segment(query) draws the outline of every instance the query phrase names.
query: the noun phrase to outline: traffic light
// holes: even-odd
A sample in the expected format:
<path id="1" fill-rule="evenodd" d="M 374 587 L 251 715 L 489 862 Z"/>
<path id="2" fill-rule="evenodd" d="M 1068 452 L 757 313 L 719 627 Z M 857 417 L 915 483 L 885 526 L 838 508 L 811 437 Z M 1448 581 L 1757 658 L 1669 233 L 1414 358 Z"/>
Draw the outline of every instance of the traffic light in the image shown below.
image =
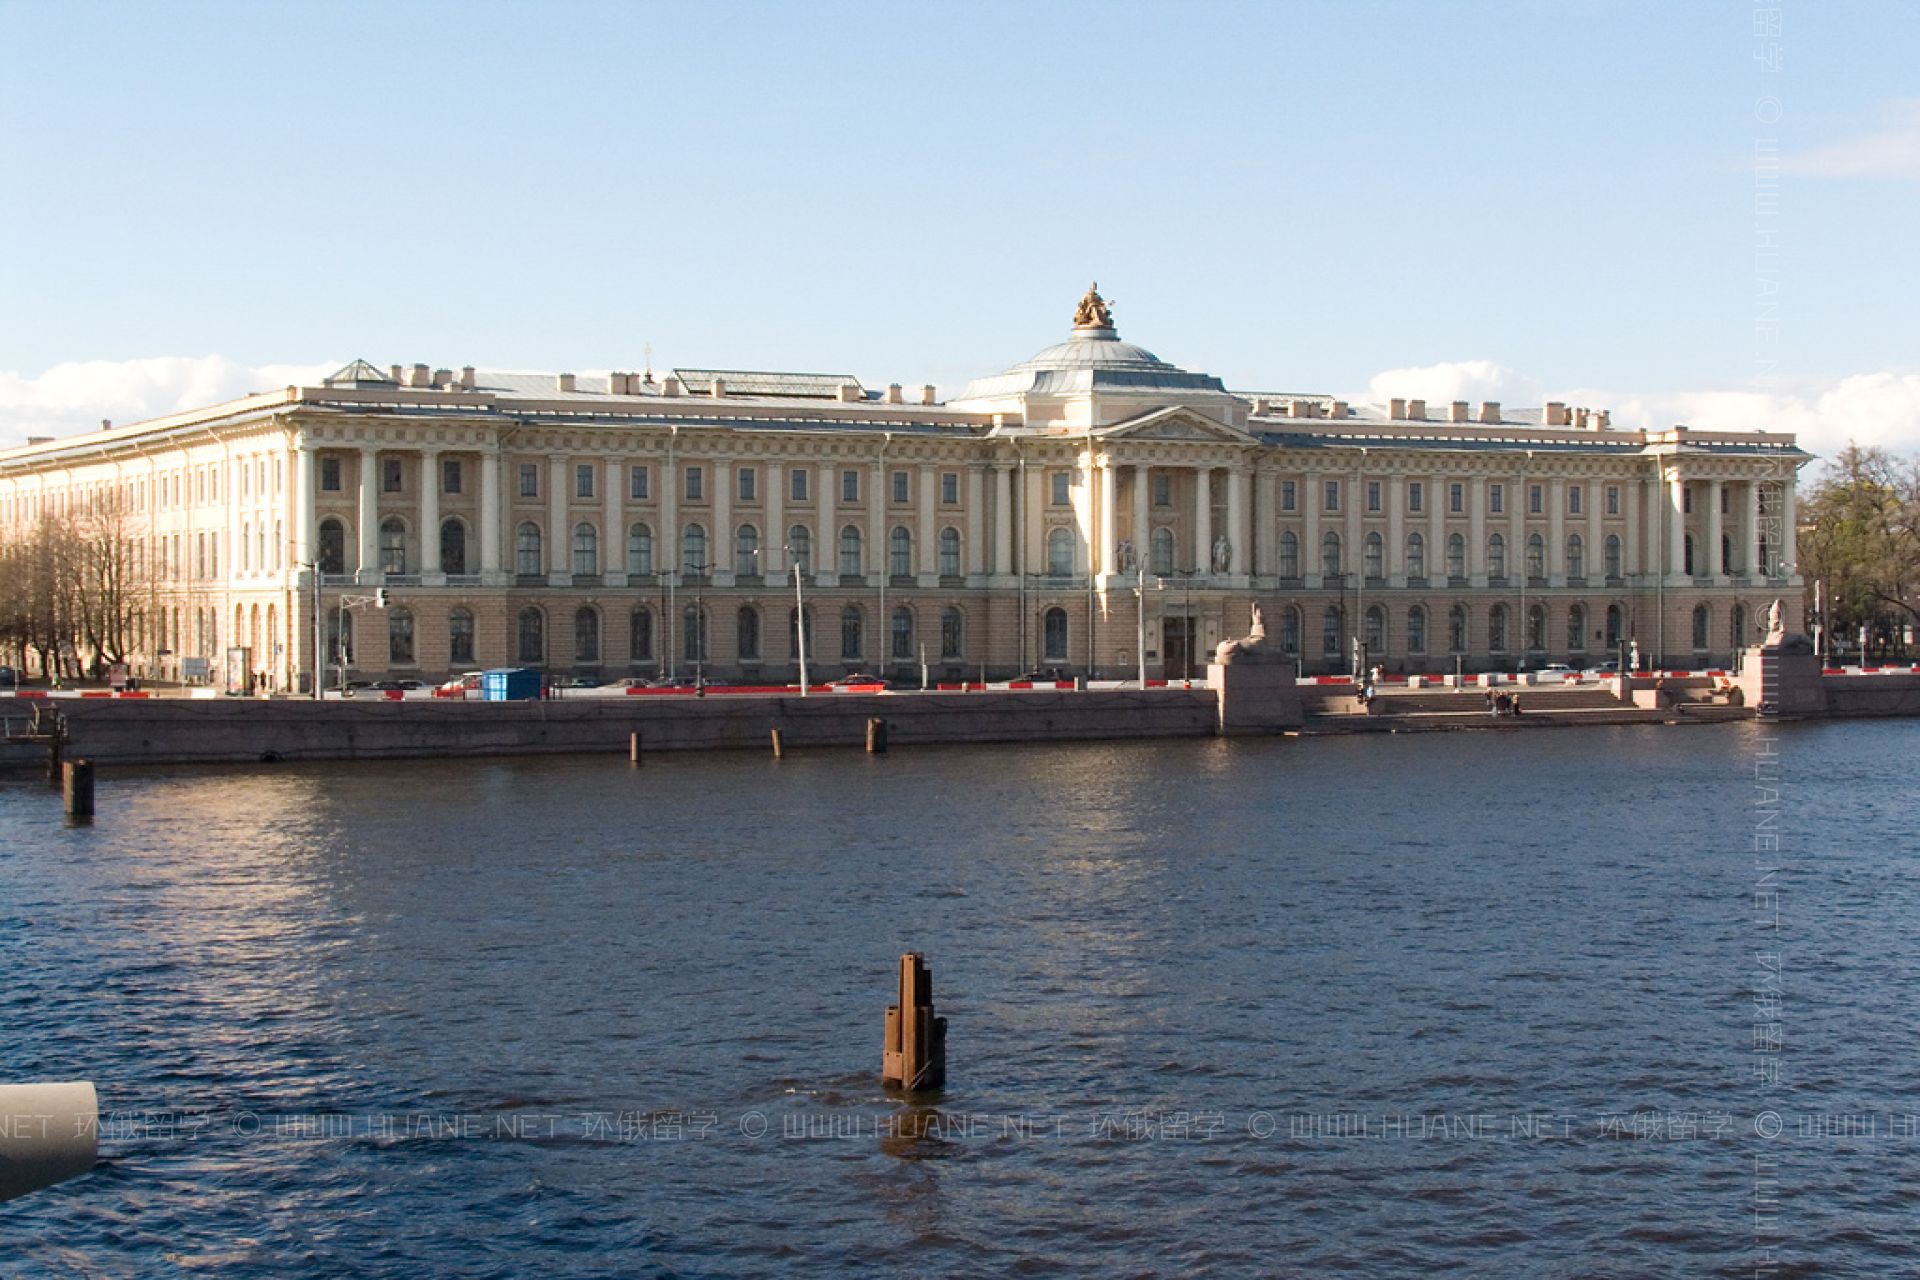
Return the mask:
<path id="1" fill-rule="evenodd" d="M 389 602 L 389 593 L 387 588 L 376 588 L 375 599 L 375 606 L 380 609 L 387 609 Z"/>

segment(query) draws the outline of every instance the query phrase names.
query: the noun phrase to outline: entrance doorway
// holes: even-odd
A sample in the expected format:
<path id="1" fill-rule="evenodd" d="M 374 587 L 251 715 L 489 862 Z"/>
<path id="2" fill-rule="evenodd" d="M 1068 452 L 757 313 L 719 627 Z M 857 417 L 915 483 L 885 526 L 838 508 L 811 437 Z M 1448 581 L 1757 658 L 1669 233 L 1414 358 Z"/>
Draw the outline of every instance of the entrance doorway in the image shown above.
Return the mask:
<path id="1" fill-rule="evenodd" d="M 1167 679 L 1192 679 L 1192 629 L 1190 620 L 1186 617 L 1168 616 L 1162 619 L 1162 643 L 1163 669 Z"/>

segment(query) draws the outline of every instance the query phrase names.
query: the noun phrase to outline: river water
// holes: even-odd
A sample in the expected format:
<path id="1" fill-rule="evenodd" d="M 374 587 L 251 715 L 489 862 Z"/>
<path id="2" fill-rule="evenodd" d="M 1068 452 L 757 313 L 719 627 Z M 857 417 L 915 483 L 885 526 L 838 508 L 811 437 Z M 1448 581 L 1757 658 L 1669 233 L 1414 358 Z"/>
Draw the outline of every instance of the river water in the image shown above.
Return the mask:
<path id="1" fill-rule="evenodd" d="M 1585 728 L 1581 730 L 1067 746 L 738 755 L 449 761 L 103 773 L 97 822 L 70 828 L 36 778 L 0 780 L 0 1080 L 92 1078 L 102 1099 L 101 1164 L 91 1176 L 0 1207 L 0 1273 L 9 1276 L 1070 1275 L 1885 1276 L 1919 1269 L 1920 1098 L 1913 996 L 1920 973 L 1920 807 L 1912 782 L 1920 724 Z M 911 1108 L 879 1087 L 880 1034 L 900 952 L 926 952 L 950 1035 L 947 1089 Z"/>

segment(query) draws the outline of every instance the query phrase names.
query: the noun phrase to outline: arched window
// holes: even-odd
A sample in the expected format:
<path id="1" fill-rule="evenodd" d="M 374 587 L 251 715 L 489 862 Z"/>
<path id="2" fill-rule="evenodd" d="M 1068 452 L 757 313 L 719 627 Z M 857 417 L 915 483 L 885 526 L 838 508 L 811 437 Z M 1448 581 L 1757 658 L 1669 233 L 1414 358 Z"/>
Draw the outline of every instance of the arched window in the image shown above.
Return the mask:
<path id="1" fill-rule="evenodd" d="M 1711 610 L 1705 603 L 1695 606 L 1692 615 L 1692 648 L 1697 651 L 1706 651 L 1709 646 L 1711 619 Z"/>
<path id="2" fill-rule="evenodd" d="M 460 665 L 472 664 L 475 660 L 474 637 L 474 616 L 470 610 L 463 608 L 454 608 L 448 616 L 449 658 L 451 664 Z"/>
<path id="3" fill-rule="evenodd" d="M 1544 541 L 1542 535 L 1536 533 L 1529 536 L 1526 543 L 1526 572 L 1529 579 L 1543 579 L 1546 575 Z"/>
<path id="4" fill-rule="evenodd" d="M 574 526 L 572 545 L 572 571 L 575 576 L 592 576 L 598 574 L 597 530 L 591 522 L 580 522 Z"/>
<path id="5" fill-rule="evenodd" d="M 1322 574 L 1328 577 L 1338 577 L 1343 573 L 1340 534 L 1330 530 L 1324 533 L 1322 540 Z"/>
<path id="6" fill-rule="evenodd" d="M 1530 653 L 1546 650 L 1548 621 L 1546 607 L 1537 604 L 1529 607 L 1527 618 L 1527 648 Z"/>
<path id="7" fill-rule="evenodd" d="M 843 660 L 854 661 L 859 659 L 863 650 L 863 612 L 858 605 L 848 605 L 843 608 L 841 615 L 841 656 Z"/>
<path id="8" fill-rule="evenodd" d="M 736 531 L 734 572 L 741 577 L 761 574 L 760 553 L 760 536 L 756 525 L 750 524 L 741 524 Z"/>
<path id="9" fill-rule="evenodd" d="M 1464 579 L 1466 575 L 1465 539 L 1463 535 L 1457 532 L 1449 535 L 1446 544 L 1446 572 L 1450 579 Z"/>
<path id="10" fill-rule="evenodd" d="M 1409 609 L 1407 620 L 1407 648 L 1410 653 L 1419 654 L 1425 653 L 1427 644 L 1426 638 L 1427 614 L 1424 607 L 1416 605 Z"/>
<path id="11" fill-rule="evenodd" d="M 1064 527 L 1056 527 L 1048 533 L 1046 541 L 1047 571 L 1049 576 L 1058 578 L 1071 577 L 1074 569 L 1074 549 L 1072 532 Z"/>
<path id="12" fill-rule="evenodd" d="M 962 542 L 960 533 L 956 528 L 946 527 L 940 532 L 938 546 L 938 572 L 943 577 L 951 578 L 962 576 L 961 548 Z"/>
<path id="13" fill-rule="evenodd" d="M 1386 612 L 1382 606 L 1376 605 L 1368 607 L 1365 617 L 1365 628 L 1364 643 L 1370 654 L 1377 656 L 1385 653 L 1387 646 Z"/>
<path id="14" fill-rule="evenodd" d="M 1609 649 L 1617 649 L 1625 639 L 1624 611 L 1619 604 L 1608 605 L 1606 614 L 1605 629 L 1606 643 Z"/>
<path id="15" fill-rule="evenodd" d="M 1302 622 L 1300 610 L 1294 606 L 1287 606 L 1282 611 L 1280 621 L 1280 646 L 1283 652 L 1297 655 L 1300 651 Z"/>
<path id="16" fill-rule="evenodd" d="M 811 573 L 811 547 L 810 530 L 805 525 L 793 525 L 788 532 L 787 550 L 788 554 L 787 567 L 789 571 L 798 566 L 803 574 Z"/>
<path id="17" fill-rule="evenodd" d="M 1586 648 L 1586 636 L 1587 612 L 1585 606 L 1576 603 L 1570 607 L 1567 617 L 1567 647 L 1570 652 L 1584 652 Z"/>
<path id="18" fill-rule="evenodd" d="M 1507 648 L 1507 606 L 1503 604 L 1495 604 L 1490 608 L 1488 617 L 1489 635 L 1489 651 L 1493 653 L 1504 653 Z"/>
<path id="19" fill-rule="evenodd" d="M 537 607 L 526 607 L 519 612 L 517 631 L 517 660 L 524 664 L 536 665 L 544 662 L 544 615 Z"/>
<path id="20" fill-rule="evenodd" d="M 516 573 L 522 577 L 540 575 L 543 571 L 541 530 L 533 522 L 523 522 L 518 527 L 516 534 Z"/>
<path id="21" fill-rule="evenodd" d="M 842 577 L 857 577 L 863 575 L 862 535 L 857 527 L 849 525 L 841 530 L 839 544 L 839 571 Z"/>
<path id="22" fill-rule="evenodd" d="M 1567 573 L 1570 578 L 1585 579 L 1584 540 L 1580 535 L 1575 534 L 1568 537 L 1566 548 Z"/>
<path id="23" fill-rule="evenodd" d="M 1450 608 L 1448 618 L 1448 651 L 1453 654 L 1463 654 L 1467 652 L 1469 633 L 1469 615 L 1466 605 L 1456 604 Z"/>
<path id="24" fill-rule="evenodd" d="M 941 621 L 941 658 L 948 660 L 958 660 L 964 655 L 965 627 L 964 613 L 957 607 L 950 606 L 943 609 Z"/>
<path id="25" fill-rule="evenodd" d="M 1151 570 L 1154 574 L 1161 576 L 1171 576 L 1174 572 L 1174 534 L 1170 528 L 1163 526 L 1152 529 L 1150 536 L 1150 548 Z"/>
<path id="26" fill-rule="evenodd" d="M 682 571 L 690 575 L 701 576 L 707 572 L 708 562 L 708 537 L 704 526 L 698 523 L 691 523 L 685 527 L 682 546 L 683 552 Z"/>
<path id="27" fill-rule="evenodd" d="M 1369 581 L 1378 581 L 1384 577 L 1384 542 L 1379 532 L 1368 532 L 1364 542 L 1364 574 Z"/>
<path id="28" fill-rule="evenodd" d="M 1322 646 L 1324 657 L 1337 661 L 1341 656 L 1344 645 L 1344 628 L 1343 619 L 1340 609 L 1335 606 L 1327 606 L 1323 612 L 1323 631 Z"/>
<path id="29" fill-rule="evenodd" d="M 1278 573 L 1281 578 L 1296 579 L 1300 576 L 1299 547 L 1298 538 L 1294 532 L 1287 530 L 1280 533 L 1278 553 Z"/>
<path id="30" fill-rule="evenodd" d="M 751 605 L 743 605 L 738 611 L 736 622 L 736 649 L 738 658 L 743 662 L 759 661 L 761 654 L 761 621 L 759 611 Z"/>
<path id="31" fill-rule="evenodd" d="M 459 518 L 450 518 L 442 522 L 439 533 L 440 538 L 441 570 L 448 575 L 464 575 L 468 572 L 466 560 L 466 526 Z"/>
<path id="32" fill-rule="evenodd" d="M 345 573 L 345 527 L 339 519 L 329 518 L 322 521 L 319 527 L 318 567 L 322 574 L 340 575 Z"/>
<path id="33" fill-rule="evenodd" d="M 1506 574 L 1506 544 L 1504 536 L 1496 532 L 1489 537 L 1487 550 L 1488 570 L 1489 576 L 1493 578 L 1504 578 Z"/>
<path id="34" fill-rule="evenodd" d="M 1425 551 L 1425 538 L 1418 532 L 1412 532 L 1407 536 L 1406 551 L 1406 567 L 1408 578 L 1424 580 L 1426 576 Z"/>
<path id="35" fill-rule="evenodd" d="M 406 526 L 398 517 L 388 519 L 381 524 L 379 532 L 379 546 L 381 567 L 386 573 L 403 574 L 407 572 L 407 562 L 405 542 Z"/>
<path id="36" fill-rule="evenodd" d="M 654 574 L 653 540 L 649 524 L 635 523 L 629 527 L 627 545 L 627 573 L 632 576 L 641 576 Z"/>
<path id="37" fill-rule="evenodd" d="M 913 573 L 913 550 L 911 533 L 905 526 L 895 526 L 889 536 L 888 569 L 890 576 L 897 579 L 911 577 Z"/>
<path id="38" fill-rule="evenodd" d="M 1604 572 L 1607 579 L 1619 579 L 1622 575 L 1622 543 L 1619 535 L 1611 534 L 1606 537 L 1604 545 Z"/>
<path id="39" fill-rule="evenodd" d="M 1691 533 L 1684 535 L 1683 550 L 1683 572 L 1688 575 L 1693 575 L 1695 571 L 1694 539 Z"/>
<path id="40" fill-rule="evenodd" d="M 1730 647 L 1736 652 L 1748 645 L 1750 642 L 1747 636 L 1747 609 L 1743 603 L 1735 603 L 1732 607 L 1730 615 Z"/>
<path id="41" fill-rule="evenodd" d="M 699 666 L 707 660 L 709 650 L 708 643 L 707 614 L 695 603 L 689 603 L 684 608 L 682 622 L 683 655 L 686 661 Z"/>
<path id="42" fill-rule="evenodd" d="M 905 607 L 898 607 L 893 610 L 891 621 L 891 656 L 896 661 L 909 661 L 915 656 L 914 641 L 914 616 L 912 611 Z"/>
<path id="43" fill-rule="evenodd" d="M 574 618 L 575 662 L 579 664 L 598 664 L 601 659 L 600 630 L 600 617 L 597 610 L 588 606 L 583 606 L 576 610 Z"/>
<path id="44" fill-rule="evenodd" d="M 629 660 L 635 663 L 652 660 L 654 655 L 654 637 L 653 616 L 649 607 L 641 606 L 633 609 L 630 615 L 630 637 Z"/>
<path id="45" fill-rule="evenodd" d="M 1043 617 L 1043 650 L 1044 660 L 1050 662 L 1065 662 L 1068 657 L 1068 617 L 1064 609 L 1054 607 L 1047 610 Z"/>

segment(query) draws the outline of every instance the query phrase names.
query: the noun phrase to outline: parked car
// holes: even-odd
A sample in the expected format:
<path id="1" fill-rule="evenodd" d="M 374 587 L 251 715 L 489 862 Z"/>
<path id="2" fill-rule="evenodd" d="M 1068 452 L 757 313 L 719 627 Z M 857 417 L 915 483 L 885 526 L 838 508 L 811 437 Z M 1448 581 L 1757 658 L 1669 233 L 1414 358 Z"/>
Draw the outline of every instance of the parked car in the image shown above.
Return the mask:
<path id="1" fill-rule="evenodd" d="M 830 687 L 840 689 L 859 687 L 885 687 L 886 682 L 882 677 L 861 673 L 850 673 L 848 675 L 830 682 Z"/>
<path id="2" fill-rule="evenodd" d="M 1016 682 L 1054 683 L 1072 679 L 1067 673 L 1056 667 L 1037 669 L 1013 678 Z"/>
<path id="3" fill-rule="evenodd" d="M 576 689 L 590 689 L 602 687 L 604 682 L 601 678 L 586 675 L 573 676 L 559 683 L 561 687 Z"/>
<path id="4" fill-rule="evenodd" d="M 0 666 L 0 688 L 15 689 L 18 685 L 18 673 L 12 666 Z"/>
<path id="5" fill-rule="evenodd" d="M 382 692 L 418 690 L 425 687 L 422 681 L 415 679 L 387 679 L 374 682 L 368 687 L 373 690 Z"/>
<path id="6" fill-rule="evenodd" d="M 676 675 L 658 678 L 647 683 L 644 687 L 664 689 L 693 689 L 697 683 L 695 677 L 688 675 Z"/>
<path id="7" fill-rule="evenodd" d="M 437 697 L 464 697 L 479 690 L 483 674 L 478 671 L 470 671 L 450 679 L 437 687 L 434 691 Z"/>
<path id="8" fill-rule="evenodd" d="M 1566 675 L 1575 673 L 1575 669 L 1568 664 L 1556 662 L 1545 664 L 1538 669 L 1541 674 L 1557 674 Z"/>

